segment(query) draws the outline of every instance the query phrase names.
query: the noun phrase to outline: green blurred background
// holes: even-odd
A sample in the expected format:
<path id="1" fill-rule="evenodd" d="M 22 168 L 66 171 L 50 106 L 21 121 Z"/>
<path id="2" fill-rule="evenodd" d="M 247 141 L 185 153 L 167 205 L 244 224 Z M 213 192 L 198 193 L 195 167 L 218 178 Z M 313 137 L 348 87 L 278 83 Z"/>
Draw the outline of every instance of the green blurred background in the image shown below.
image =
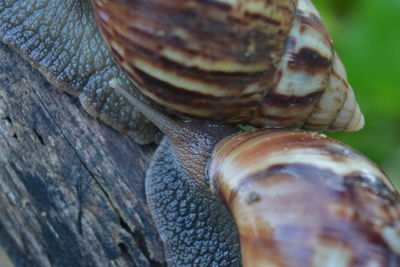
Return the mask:
<path id="1" fill-rule="evenodd" d="M 335 49 L 343 60 L 350 81 L 355 91 L 360 106 L 365 116 L 366 124 L 364 129 L 355 133 L 338 133 L 329 135 L 357 149 L 379 164 L 400 188 L 400 44 L 400 0 L 313 0 L 327 25 L 334 43 Z"/>

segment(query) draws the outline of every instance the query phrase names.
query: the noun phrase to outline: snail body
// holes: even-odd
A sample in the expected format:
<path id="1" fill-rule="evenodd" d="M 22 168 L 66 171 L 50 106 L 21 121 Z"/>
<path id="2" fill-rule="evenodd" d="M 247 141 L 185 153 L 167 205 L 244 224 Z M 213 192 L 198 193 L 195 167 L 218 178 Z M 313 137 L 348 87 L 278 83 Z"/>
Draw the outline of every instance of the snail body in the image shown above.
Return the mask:
<path id="1" fill-rule="evenodd" d="M 175 0 L 161 1 L 117 1 L 91 0 L 103 35 L 116 60 L 143 94 L 170 110 L 180 115 L 226 123 L 246 122 L 258 127 L 295 128 L 336 131 L 343 130 L 357 130 L 363 127 L 364 121 L 349 84 L 342 63 L 334 51 L 327 31 L 317 11 L 309 0 L 237 1 L 179 1 Z"/>
<path id="2" fill-rule="evenodd" d="M 235 234 L 228 222 L 225 206 L 232 215 L 237 228 L 241 254 L 236 256 L 227 253 L 238 249 L 231 244 L 223 243 L 210 255 L 197 265 L 208 265 L 225 255 L 232 260 L 231 264 L 225 262 L 222 266 L 236 266 L 240 256 L 244 266 L 396 266 L 400 264 L 400 193 L 385 174 L 372 162 L 351 148 L 325 136 L 308 132 L 281 130 L 262 130 L 236 133 L 231 126 L 214 125 L 196 121 L 174 121 L 116 88 L 131 102 L 168 135 L 171 146 L 166 152 L 159 151 L 146 179 L 148 200 L 156 223 L 163 233 L 167 257 L 177 260 L 184 233 L 194 240 L 199 240 L 198 234 L 203 237 L 204 229 L 198 229 L 198 224 L 204 226 L 203 219 L 194 224 L 180 223 L 180 193 L 172 193 L 179 190 L 175 184 L 164 184 L 170 181 L 169 169 L 173 171 L 175 176 L 181 175 L 184 184 L 195 184 L 200 187 L 200 207 L 210 204 L 205 200 L 218 196 L 221 200 L 220 212 L 213 206 L 214 213 L 220 214 L 206 223 L 211 233 L 217 228 L 218 235 L 209 235 L 209 242 L 224 235 L 229 241 L 236 240 L 231 234 Z M 179 261 L 169 263 L 180 266 L 188 263 Z M 154 191 L 154 187 L 164 189 Z M 200 245 L 198 255 L 202 255 Z M 219 218 L 223 218 L 223 222 L 218 222 Z M 192 205 L 191 210 L 198 209 Z"/>
<path id="3" fill-rule="evenodd" d="M 100 119 L 120 132 L 130 135 L 137 143 L 144 144 L 151 143 L 158 139 L 159 131 L 128 103 L 114 93 L 108 83 L 112 78 L 117 79 L 132 95 L 138 92 L 134 85 L 129 80 L 124 72 L 120 70 L 114 61 L 97 27 L 96 21 L 89 0 L 8 0 L 0 2 L 0 41 L 8 45 L 20 54 L 52 84 L 57 88 L 79 98 L 82 107 L 90 114 Z"/>

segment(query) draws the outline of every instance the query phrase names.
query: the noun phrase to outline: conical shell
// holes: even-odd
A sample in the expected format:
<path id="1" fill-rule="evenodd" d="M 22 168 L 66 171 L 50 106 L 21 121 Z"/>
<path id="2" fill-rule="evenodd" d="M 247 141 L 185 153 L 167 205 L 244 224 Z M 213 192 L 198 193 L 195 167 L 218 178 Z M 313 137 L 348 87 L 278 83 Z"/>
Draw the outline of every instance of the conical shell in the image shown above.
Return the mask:
<path id="1" fill-rule="evenodd" d="M 302 132 L 278 131 L 264 131 L 241 133 L 225 139 L 215 149 L 209 169 L 209 175 L 214 191 L 219 194 L 233 215 L 239 230 L 243 262 L 243 266 L 308 266 L 312 267 L 329 266 L 400 266 L 400 193 L 376 165 L 352 149 L 338 142 L 321 135 Z"/>
<path id="2" fill-rule="evenodd" d="M 303 126 L 304 129 L 315 130 L 320 130 L 339 131 L 343 130 L 348 131 L 355 131 L 361 129 L 364 125 L 364 118 L 356 101 L 353 90 L 347 81 L 345 70 L 342 63 L 335 52 L 334 56 L 332 70 L 329 77 L 329 83 L 327 88 L 309 116 L 308 117 L 306 122 Z"/>
<path id="3" fill-rule="evenodd" d="M 118 63 L 128 74 L 138 88 L 148 97 L 170 110 L 180 115 L 226 123 L 248 123 L 261 127 L 283 127 L 319 130 L 357 130 L 362 127 L 363 118 L 355 101 L 340 61 L 333 51 L 331 41 L 315 7 L 307 0 L 214 0 L 210 1 L 148 0 L 92 0 L 101 31 Z"/>
<path id="4" fill-rule="evenodd" d="M 265 126 L 295 128 L 300 128 L 309 130 L 354 131 L 362 128 L 364 121 L 358 105 L 355 100 L 353 91 L 348 82 L 343 65 L 333 49 L 330 38 L 318 12 L 309 0 L 299 0 L 293 25 L 288 38 L 285 52 L 280 62 L 275 78 L 274 86 L 267 93 L 257 111 L 251 119 L 251 124 L 261 127 Z"/>

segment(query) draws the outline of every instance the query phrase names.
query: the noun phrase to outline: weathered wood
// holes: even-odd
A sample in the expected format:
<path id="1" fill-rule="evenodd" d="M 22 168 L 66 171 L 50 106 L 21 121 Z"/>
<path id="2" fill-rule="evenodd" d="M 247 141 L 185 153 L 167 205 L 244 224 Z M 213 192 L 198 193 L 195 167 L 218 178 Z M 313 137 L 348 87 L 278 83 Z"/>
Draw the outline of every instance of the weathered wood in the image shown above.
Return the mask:
<path id="1" fill-rule="evenodd" d="M 145 172 L 155 146 L 139 146 L 127 137 L 115 131 L 87 114 L 80 106 L 79 101 L 55 89 L 24 61 L 5 45 L 0 45 L 0 243 L 10 255 L 17 266 L 155 266 L 164 265 L 162 246 L 145 202 L 144 181 Z"/>

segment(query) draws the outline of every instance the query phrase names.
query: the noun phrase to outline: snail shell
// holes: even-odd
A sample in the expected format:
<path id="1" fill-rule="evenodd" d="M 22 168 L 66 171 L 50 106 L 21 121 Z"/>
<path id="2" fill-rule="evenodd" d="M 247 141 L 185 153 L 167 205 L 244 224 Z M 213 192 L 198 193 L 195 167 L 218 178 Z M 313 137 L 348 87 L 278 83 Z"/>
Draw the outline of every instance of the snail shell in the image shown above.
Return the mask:
<path id="1" fill-rule="evenodd" d="M 262 127 L 287 127 L 317 130 L 357 130 L 363 127 L 364 121 L 340 60 L 333 50 L 331 41 L 317 11 L 309 0 L 255 0 L 239 1 L 209 0 L 205 1 L 149 0 L 116 1 L 92 0 L 100 28 L 115 58 L 141 91 L 156 102 L 179 114 L 210 120 L 229 123 L 245 122 Z"/>
<path id="2" fill-rule="evenodd" d="M 399 192 L 378 167 L 366 158 L 345 145 L 321 135 L 311 133 L 284 131 L 257 131 L 250 133 L 240 133 L 224 139 L 215 148 L 209 170 L 209 176 L 213 185 L 213 190 L 219 194 L 233 215 L 239 230 L 243 262 L 245 266 L 398 266 L 400 262 L 400 197 Z"/>
<path id="3" fill-rule="evenodd" d="M 239 232 L 242 259 L 245 266 L 398 266 L 400 262 L 400 193 L 385 174 L 372 162 L 349 147 L 325 136 L 307 132 L 264 129 L 259 131 L 238 133 L 232 125 L 214 125 L 202 122 L 174 120 L 157 110 L 146 105 L 121 87 L 115 86 L 116 90 L 166 134 L 170 138 L 171 150 L 156 157 L 155 170 L 151 168 L 146 179 L 152 185 L 163 190 L 153 190 L 148 185 L 147 190 L 153 213 L 153 218 L 164 234 L 172 237 L 166 240 L 166 255 L 177 255 L 175 247 L 186 249 L 173 235 L 181 236 L 181 229 L 188 230 L 196 241 L 196 227 L 175 219 L 175 215 L 164 211 L 170 208 L 180 210 L 176 198 L 183 195 L 171 193 L 182 189 L 169 185 L 167 177 L 175 177 L 177 170 L 172 168 L 170 162 L 165 163 L 166 154 L 174 157 L 185 184 L 210 185 L 210 196 L 219 195 L 233 216 Z M 211 224 L 221 226 L 217 216 Z M 193 205 L 189 210 L 202 210 Z M 229 236 L 221 227 L 221 234 Z M 203 195 L 198 203 L 205 203 L 201 199 L 207 197 Z M 221 256 L 224 249 L 215 253 Z M 196 255 L 202 254 L 194 249 Z"/>

